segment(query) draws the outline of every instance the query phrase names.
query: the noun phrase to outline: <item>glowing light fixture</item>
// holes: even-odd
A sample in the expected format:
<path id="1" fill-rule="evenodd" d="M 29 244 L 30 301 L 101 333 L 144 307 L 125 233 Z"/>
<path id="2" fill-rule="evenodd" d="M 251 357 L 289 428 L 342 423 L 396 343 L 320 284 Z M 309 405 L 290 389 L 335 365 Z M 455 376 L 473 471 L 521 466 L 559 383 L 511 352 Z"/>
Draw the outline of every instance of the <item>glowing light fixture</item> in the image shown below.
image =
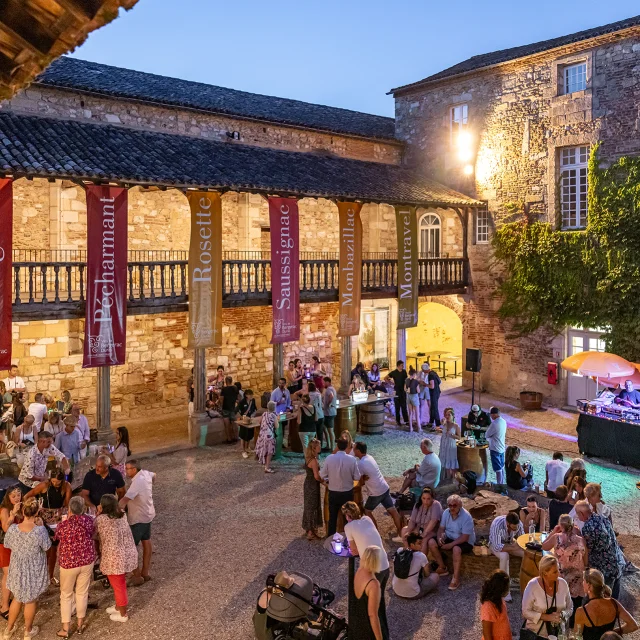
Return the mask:
<path id="1" fill-rule="evenodd" d="M 463 173 L 466 175 L 471 175 L 473 172 L 473 166 L 470 164 L 466 164 L 463 170 Z"/>

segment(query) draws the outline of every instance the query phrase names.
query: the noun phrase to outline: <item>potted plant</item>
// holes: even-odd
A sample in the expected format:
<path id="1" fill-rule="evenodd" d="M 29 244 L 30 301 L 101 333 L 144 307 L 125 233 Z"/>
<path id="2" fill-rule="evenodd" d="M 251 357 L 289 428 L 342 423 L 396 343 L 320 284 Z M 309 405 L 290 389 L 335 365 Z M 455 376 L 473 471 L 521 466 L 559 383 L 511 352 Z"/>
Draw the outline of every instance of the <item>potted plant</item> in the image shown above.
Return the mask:
<path id="1" fill-rule="evenodd" d="M 542 407 L 543 394 L 539 392 L 525 390 L 520 392 L 520 400 L 521 408 L 527 410 L 540 410 Z"/>

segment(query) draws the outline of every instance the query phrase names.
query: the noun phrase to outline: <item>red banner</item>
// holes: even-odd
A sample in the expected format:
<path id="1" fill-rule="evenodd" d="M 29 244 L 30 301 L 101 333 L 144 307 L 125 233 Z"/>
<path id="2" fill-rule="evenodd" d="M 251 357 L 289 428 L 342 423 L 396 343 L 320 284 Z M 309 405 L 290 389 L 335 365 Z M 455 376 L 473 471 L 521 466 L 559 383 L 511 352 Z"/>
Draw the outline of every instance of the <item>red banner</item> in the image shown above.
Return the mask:
<path id="1" fill-rule="evenodd" d="M 269 197 L 271 258 L 272 302 L 273 317 L 272 343 L 285 343 L 300 340 L 299 284 L 299 223 L 297 199 Z"/>
<path id="2" fill-rule="evenodd" d="M 13 223 L 12 190 L 12 179 L 0 179 L 0 276 L 1 280 L 0 291 L 0 370 L 8 370 L 11 365 L 12 331 L 12 231 Z"/>
<path id="3" fill-rule="evenodd" d="M 93 185 L 86 188 L 87 212 L 87 260 L 85 334 L 83 368 L 125 364 L 127 297 L 127 190 L 119 187 Z"/>

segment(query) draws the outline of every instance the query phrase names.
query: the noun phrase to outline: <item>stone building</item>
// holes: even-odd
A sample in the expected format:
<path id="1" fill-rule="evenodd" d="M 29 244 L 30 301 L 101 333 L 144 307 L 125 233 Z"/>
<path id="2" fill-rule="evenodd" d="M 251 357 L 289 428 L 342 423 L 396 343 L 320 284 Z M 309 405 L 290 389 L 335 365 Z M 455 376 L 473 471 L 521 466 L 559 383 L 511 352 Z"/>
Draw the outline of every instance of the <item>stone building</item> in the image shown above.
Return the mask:
<path id="1" fill-rule="evenodd" d="M 82 370 L 83 314 L 74 288 L 65 301 L 66 273 L 75 274 L 86 249 L 86 204 L 82 181 L 110 181 L 129 186 L 130 299 L 127 332 L 127 364 L 111 371 L 114 419 L 184 410 L 192 352 L 187 349 L 187 299 L 179 284 L 189 243 L 189 211 L 184 189 L 206 186 L 223 190 L 223 246 L 226 262 L 223 347 L 207 351 L 210 369 L 221 363 L 236 378 L 260 392 L 272 386 L 271 314 L 263 273 L 269 247 L 268 194 L 299 196 L 303 273 L 301 342 L 285 345 L 285 360 L 318 354 L 339 379 L 342 347 L 337 336 L 337 289 L 331 282 L 338 246 L 337 197 L 363 201 L 365 280 L 361 335 L 352 341 L 353 358 L 392 364 L 398 355 L 426 352 L 463 354 L 467 346 L 483 349 L 482 387 L 499 395 L 515 396 L 523 389 L 542 391 L 550 402 L 561 405 L 577 394 L 584 396 L 584 380 L 563 378 L 556 388 L 546 384 L 546 365 L 576 350 L 601 347 L 598 332 L 569 328 L 562 336 L 539 334 L 515 340 L 498 316 L 497 279 L 489 245 L 494 227 L 509 215 L 537 215 L 569 230 L 581 229 L 586 219 L 586 155 L 590 146 L 600 140 L 604 159 L 638 152 L 640 112 L 640 17 L 573 35 L 475 57 L 418 82 L 394 90 L 397 116 L 393 119 L 216 87 L 65 58 L 58 60 L 28 88 L 0 106 L 0 173 L 14 177 L 14 240 L 16 269 L 13 355 L 31 391 L 70 392 L 95 416 L 95 370 Z M 396 248 L 394 204 L 417 205 L 423 286 L 418 328 L 396 332 L 395 286 L 389 276 Z M 61 292 L 42 296 L 42 279 L 50 289 L 58 279 Z"/>
<path id="2" fill-rule="evenodd" d="M 487 202 L 487 211 L 480 211 L 471 231 L 469 250 L 472 279 L 471 291 L 463 308 L 464 346 L 483 349 L 482 384 L 488 389 L 511 397 L 526 389 L 541 391 L 553 404 L 573 403 L 577 397 L 589 397 L 585 379 L 576 376 L 562 377 L 559 386 L 547 385 L 546 364 L 581 350 L 604 349 L 599 332 L 569 327 L 561 336 L 550 336 L 541 331 L 524 339 L 509 339 L 509 326 L 497 317 L 500 301 L 494 294 L 499 274 L 492 263 L 490 243 L 493 228 L 503 220 L 526 213 L 570 232 L 584 228 L 587 218 L 587 160 L 589 148 L 599 141 L 602 161 L 640 152 L 640 17 L 533 44 L 476 56 L 415 83 L 392 90 L 396 103 L 396 136 L 405 143 L 405 162 L 438 180 Z M 456 144 L 461 131 L 465 149 Z"/>
<path id="3" fill-rule="evenodd" d="M 129 186 L 129 263 L 131 288 L 127 332 L 127 364 L 111 370 L 111 397 L 114 419 L 147 416 L 150 409 L 160 412 L 184 411 L 193 353 L 187 349 L 187 304 L 179 289 L 189 244 L 190 213 L 184 189 L 202 185 L 223 190 L 223 246 L 227 270 L 222 348 L 207 350 L 210 371 L 221 363 L 233 377 L 261 392 L 272 385 L 271 307 L 255 286 L 269 256 L 269 216 L 265 194 L 312 195 L 299 200 L 302 257 L 307 259 L 303 276 L 301 341 L 285 345 L 285 360 L 318 354 L 339 381 L 341 347 L 337 335 L 337 289 L 338 215 L 336 197 L 362 199 L 363 246 L 372 285 L 365 293 L 363 316 L 376 358 L 387 363 L 396 357 L 396 286 L 387 286 L 380 300 L 375 297 L 395 262 L 396 240 L 394 203 L 415 202 L 431 257 L 445 256 L 435 269 L 456 268 L 457 281 L 447 288 L 433 288 L 433 294 L 463 292 L 464 209 L 480 203 L 402 167 L 404 144 L 394 137 L 394 119 L 246 93 L 64 58 L 54 63 L 32 86 L 0 106 L 4 174 L 14 177 L 14 322 L 13 359 L 19 366 L 29 391 L 49 391 L 55 396 L 67 388 L 92 417 L 96 412 L 96 370 L 82 370 L 84 319 L 78 296 L 78 264 L 86 258 L 86 202 L 83 181 L 110 180 Z M 461 349 L 460 305 L 455 295 L 437 295 L 457 325 L 452 341 Z M 239 297 L 238 268 L 251 280 Z M 442 332 L 431 323 L 429 329 L 442 343 Z M 353 339 L 354 359 L 360 341 Z M 422 308 L 436 303 L 423 299 Z M 41 291 L 45 280 L 49 293 Z"/>

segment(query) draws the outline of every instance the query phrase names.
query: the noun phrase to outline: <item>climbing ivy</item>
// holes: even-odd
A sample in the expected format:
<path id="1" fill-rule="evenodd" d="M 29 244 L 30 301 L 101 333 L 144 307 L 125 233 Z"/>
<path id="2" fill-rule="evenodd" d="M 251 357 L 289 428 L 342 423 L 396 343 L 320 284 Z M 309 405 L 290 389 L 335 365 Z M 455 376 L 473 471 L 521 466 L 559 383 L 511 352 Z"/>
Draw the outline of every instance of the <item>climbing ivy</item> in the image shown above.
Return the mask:
<path id="1" fill-rule="evenodd" d="M 509 222 L 499 227 L 493 241 L 496 258 L 505 270 L 499 281 L 499 292 L 502 297 L 500 316 L 509 320 L 518 334 L 525 335 L 543 327 L 559 333 L 567 326 L 603 327 L 607 329 L 604 337 L 608 350 L 634 361 L 640 361 L 640 158 L 623 157 L 606 168 L 599 165 L 597 146 L 592 149 L 589 160 L 588 225 L 584 231 L 560 231 L 550 224 L 521 216 L 517 222 Z"/>

